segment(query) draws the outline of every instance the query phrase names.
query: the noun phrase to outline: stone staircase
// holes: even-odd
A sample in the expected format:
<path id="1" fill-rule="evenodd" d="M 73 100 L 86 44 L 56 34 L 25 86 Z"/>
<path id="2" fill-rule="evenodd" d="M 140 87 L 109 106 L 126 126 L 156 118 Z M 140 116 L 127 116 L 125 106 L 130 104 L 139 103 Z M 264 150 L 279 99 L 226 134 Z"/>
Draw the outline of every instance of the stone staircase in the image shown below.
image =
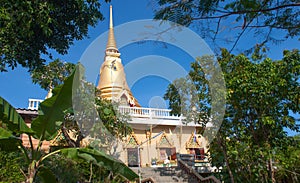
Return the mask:
<path id="1" fill-rule="evenodd" d="M 184 183 L 188 183 L 188 176 L 182 172 L 179 168 L 175 167 L 145 167 L 141 168 L 141 179 L 143 183 L 145 179 L 150 178 L 156 183 L 170 183 L 177 182 Z M 138 168 L 132 168 L 133 169 L 138 175 Z"/>
<path id="2" fill-rule="evenodd" d="M 209 174 L 204 177 L 197 172 L 198 167 L 189 166 L 188 164 L 180 159 L 178 161 L 178 166 L 170 167 L 146 167 L 140 168 L 141 172 L 140 174 L 141 178 L 141 183 L 170 183 L 174 182 L 187 183 L 193 183 L 197 182 L 202 183 L 220 183 L 222 182 L 213 175 L 209 175 Z M 139 168 L 131 168 L 138 174 L 139 174 Z"/>

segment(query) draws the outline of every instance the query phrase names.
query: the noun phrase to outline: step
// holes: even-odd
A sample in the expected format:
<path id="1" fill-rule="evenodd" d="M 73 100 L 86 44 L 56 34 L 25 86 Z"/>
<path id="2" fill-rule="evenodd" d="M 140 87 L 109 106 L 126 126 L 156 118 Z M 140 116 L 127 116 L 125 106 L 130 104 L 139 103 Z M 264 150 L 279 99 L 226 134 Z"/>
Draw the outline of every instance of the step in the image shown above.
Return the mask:
<path id="1" fill-rule="evenodd" d="M 141 172 L 141 175 L 142 179 L 150 178 L 150 177 L 158 183 L 168 183 L 175 182 L 186 183 L 189 182 L 184 180 L 187 180 L 186 177 L 180 177 L 181 173 L 180 173 L 181 171 L 175 167 L 142 167 L 144 168 L 140 168 Z M 138 170 L 140 169 L 136 167 L 131 169 L 136 172 L 138 175 Z"/>

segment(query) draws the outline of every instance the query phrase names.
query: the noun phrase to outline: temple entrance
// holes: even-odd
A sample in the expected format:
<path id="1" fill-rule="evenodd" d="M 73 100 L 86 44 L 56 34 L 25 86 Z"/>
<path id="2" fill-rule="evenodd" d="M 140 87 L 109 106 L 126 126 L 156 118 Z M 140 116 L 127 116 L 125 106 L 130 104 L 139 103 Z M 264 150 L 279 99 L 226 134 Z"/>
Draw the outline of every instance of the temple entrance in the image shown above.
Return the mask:
<path id="1" fill-rule="evenodd" d="M 199 139 L 195 133 L 196 132 L 192 132 L 190 137 L 188 141 L 186 143 L 186 147 L 188 151 L 189 154 L 193 154 L 195 158 L 195 161 L 204 160 L 205 158 L 205 150 Z"/>
<path id="2" fill-rule="evenodd" d="M 160 157 L 159 157 L 161 161 L 165 160 L 166 159 L 172 160 L 176 160 L 176 148 L 174 147 L 170 148 L 159 148 L 160 153 Z"/>
<path id="3" fill-rule="evenodd" d="M 138 148 L 139 144 L 136 136 L 132 131 L 132 134 L 129 136 L 127 146 L 126 144 L 127 154 L 127 158 L 128 166 L 131 167 L 138 167 Z"/>
<path id="4" fill-rule="evenodd" d="M 195 158 L 195 160 L 204 160 L 205 158 L 204 148 L 190 148 L 189 150 L 190 154 L 193 154 Z"/>
<path id="5" fill-rule="evenodd" d="M 158 156 L 159 163 L 163 164 L 163 166 L 169 166 L 174 165 L 177 163 L 176 156 L 176 149 L 174 146 L 172 141 L 168 138 L 166 133 L 164 132 L 161 137 L 157 144 L 156 148 L 158 149 Z"/>
<path id="6" fill-rule="evenodd" d="M 127 148 L 128 165 L 130 167 L 138 167 L 138 148 Z"/>

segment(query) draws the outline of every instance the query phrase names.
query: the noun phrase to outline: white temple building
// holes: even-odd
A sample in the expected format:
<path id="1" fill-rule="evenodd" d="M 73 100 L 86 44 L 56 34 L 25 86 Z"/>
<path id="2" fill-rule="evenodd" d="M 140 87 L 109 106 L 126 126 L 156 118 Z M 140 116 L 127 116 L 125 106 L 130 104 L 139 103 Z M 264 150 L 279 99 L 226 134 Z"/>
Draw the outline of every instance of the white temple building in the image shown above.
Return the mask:
<path id="1" fill-rule="evenodd" d="M 170 165 L 177 165 L 177 154 L 190 154 L 194 155 L 196 164 L 208 165 L 208 140 L 196 133 L 201 131 L 201 125 L 197 125 L 194 123 L 183 124 L 183 116 L 174 116 L 170 115 L 170 109 L 145 108 L 140 105 L 138 101 L 133 95 L 126 81 L 126 75 L 122 64 L 121 55 L 118 49 L 114 35 L 113 19 L 112 12 L 112 7 L 110 7 L 110 18 L 108 39 L 105 54 L 104 61 L 100 69 L 100 77 L 97 88 L 100 92 L 99 96 L 102 98 L 116 101 L 120 103 L 119 109 L 121 113 L 130 115 L 132 120 L 129 122 L 134 132 L 131 134 L 120 143 L 118 149 L 120 152 L 119 159 L 130 167 L 165 166 L 166 162 Z M 37 110 L 39 102 L 43 100 L 29 99 L 28 111 Z"/>

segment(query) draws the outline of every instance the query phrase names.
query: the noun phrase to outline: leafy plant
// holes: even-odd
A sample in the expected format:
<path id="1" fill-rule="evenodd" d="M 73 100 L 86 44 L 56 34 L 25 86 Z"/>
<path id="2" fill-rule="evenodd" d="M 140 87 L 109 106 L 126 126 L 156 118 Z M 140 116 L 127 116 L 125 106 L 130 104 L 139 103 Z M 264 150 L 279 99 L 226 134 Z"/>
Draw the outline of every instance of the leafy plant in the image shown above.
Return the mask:
<path id="1" fill-rule="evenodd" d="M 42 89 L 48 90 L 53 88 L 56 86 L 61 85 L 68 75 L 69 76 L 75 68 L 75 64 L 66 62 L 63 62 L 58 59 L 57 59 L 52 62 L 51 62 L 47 65 L 45 65 L 40 68 L 35 69 L 31 72 L 31 76 L 33 83 L 38 84 L 39 84 Z"/>
<path id="2" fill-rule="evenodd" d="M 257 45 L 242 45 L 248 47 L 246 51 L 249 52 L 254 50 L 256 46 L 261 48 L 267 45 L 267 43 L 273 43 L 275 46 L 279 43 L 290 38 L 299 38 L 300 32 L 299 20 L 300 16 L 299 9 L 300 5 L 299 1 L 291 0 L 272 1 L 252 0 L 234 0 L 230 1 L 218 0 L 191 0 L 185 1 L 163 0 L 158 0 L 157 5 L 154 7 L 155 13 L 154 19 L 168 20 L 186 26 L 192 25 L 197 26 L 201 35 L 207 39 L 213 40 L 218 45 L 222 39 L 224 41 L 222 46 L 230 46 L 231 51 L 236 48 L 241 48 L 237 46 L 240 40 L 244 37 L 249 37 L 254 36 L 256 38 Z"/>
<path id="3" fill-rule="evenodd" d="M 0 151 L 0 182 L 24 182 L 25 180 L 25 176 L 21 173 L 24 172 L 24 168 L 26 167 L 26 164 L 23 156 L 21 156 L 20 152 L 8 152 Z"/>
<path id="4" fill-rule="evenodd" d="M 296 170 L 297 166 L 296 156 L 291 153 L 291 149 L 298 152 L 299 146 L 288 137 L 285 129 L 289 129 L 297 132 L 300 132 L 299 121 L 294 115 L 299 115 L 300 109 L 299 101 L 300 91 L 300 57 L 299 50 L 285 51 L 282 59 L 274 61 L 264 55 L 256 54 L 249 58 L 243 54 L 235 55 L 223 48 L 222 54 L 218 59 L 223 72 L 226 84 L 226 109 L 224 118 L 220 129 L 214 140 L 210 145 L 210 153 L 213 164 L 218 167 L 222 167 L 223 179 L 229 182 L 241 182 L 245 180 L 249 180 L 249 182 L 268 182 L 298 176 Z M 203 117 L 207 118 L 211 116 L 211 90 L 207 89 L 208 86 L 206 78 L 200 63 L 207 62 L 207 57 L 205 56 L 197 59 L 193 64 L 189 75 L 196 89 L 196 93 L 199 97 L 198 103 L 202 108 L 207 107 L 206 114 L 199 117 L 201 123 Z M 181 88 L 178 90 L 170 85 L 165 96 L 172 104 L 170 105 L 177 114 L 181 104 L 186 105 L 175 93 L 181 92 Z M 183 106 L 187 108 L 190 106 Z"/>
<path id="5" fill-rule="evenodd" d="M 98 166 L 103 167 L 111 172 L 113 172 L 117 175 L 119 174 L 128 179 L 132 180 L 138 177 L 136 174 L 123 163 L 104 153 L 93 149 L 83 148 L 72 148 L 60 149 L 50 153 L 43 153 L 41 149 L 43 141 L 53 139 L 56 135 L 58 130 L 61 126 L 64 115 L 64 111 L 72 107 L 72 90 L 73 82 L 79 81 L 73 78 L 78 69 L 79 65 L 74 72 L 65 80 L 64 84 L 58 87 L 53 90 L 53 97 L 41 102 L 38 117 L 33 120 L 31 124 L 31 128 L 27 127 L 27 126 L 21 117 L 10 104 L 0 97 L 0 115 L 1 119 L 0 138 L 0 150 L 15 150 L 20 149 L 25 157 L 28 168 L 26 175 L 26 182 L 32 183 L 37 174 L 43 182 L 51 182 L 56 181 L 55 175 L 51 172 L 50 168 L 43 165 L 43 161 L 52 156 L 59 153 L 68 158 L 75 159 L 83 159 Z M 30 149 L 26 149 L 23 145 L 19 135 L 24 133 L 27 134 L 31 145 Z M 36 138 L 39 142 L 37 147 L 33 146 L 32 137 Z"/>
<path id="6" fill-rule="evenodd" d="M 81 1 L 73 0 L 62 1 L 40 0 L 33 1 L 27 0 L 18 0 L 14 1 L 6 0 L 2 0 L 1 5 L 0 18 L 1 22 L 0 41 L 1 48 L 0 53 L 0 71 L 7 71 L 7 67 L 14 69 L 18 64 L 31 70 L 42 66 L 45 61 L 42 57 L 42 55 L 49 56 L 52 60 L 52 56 L 48 49 L 54 50 L 60 54 L 66 54 L 69 47 L 73 44 L 75 40 L 81 40 L 87 36 L 89 26 L 95 26 L 99 20 L 103 20 L 103 16 L 100 11 L 100 2 L 96 0 L 85 0 Z"/>

